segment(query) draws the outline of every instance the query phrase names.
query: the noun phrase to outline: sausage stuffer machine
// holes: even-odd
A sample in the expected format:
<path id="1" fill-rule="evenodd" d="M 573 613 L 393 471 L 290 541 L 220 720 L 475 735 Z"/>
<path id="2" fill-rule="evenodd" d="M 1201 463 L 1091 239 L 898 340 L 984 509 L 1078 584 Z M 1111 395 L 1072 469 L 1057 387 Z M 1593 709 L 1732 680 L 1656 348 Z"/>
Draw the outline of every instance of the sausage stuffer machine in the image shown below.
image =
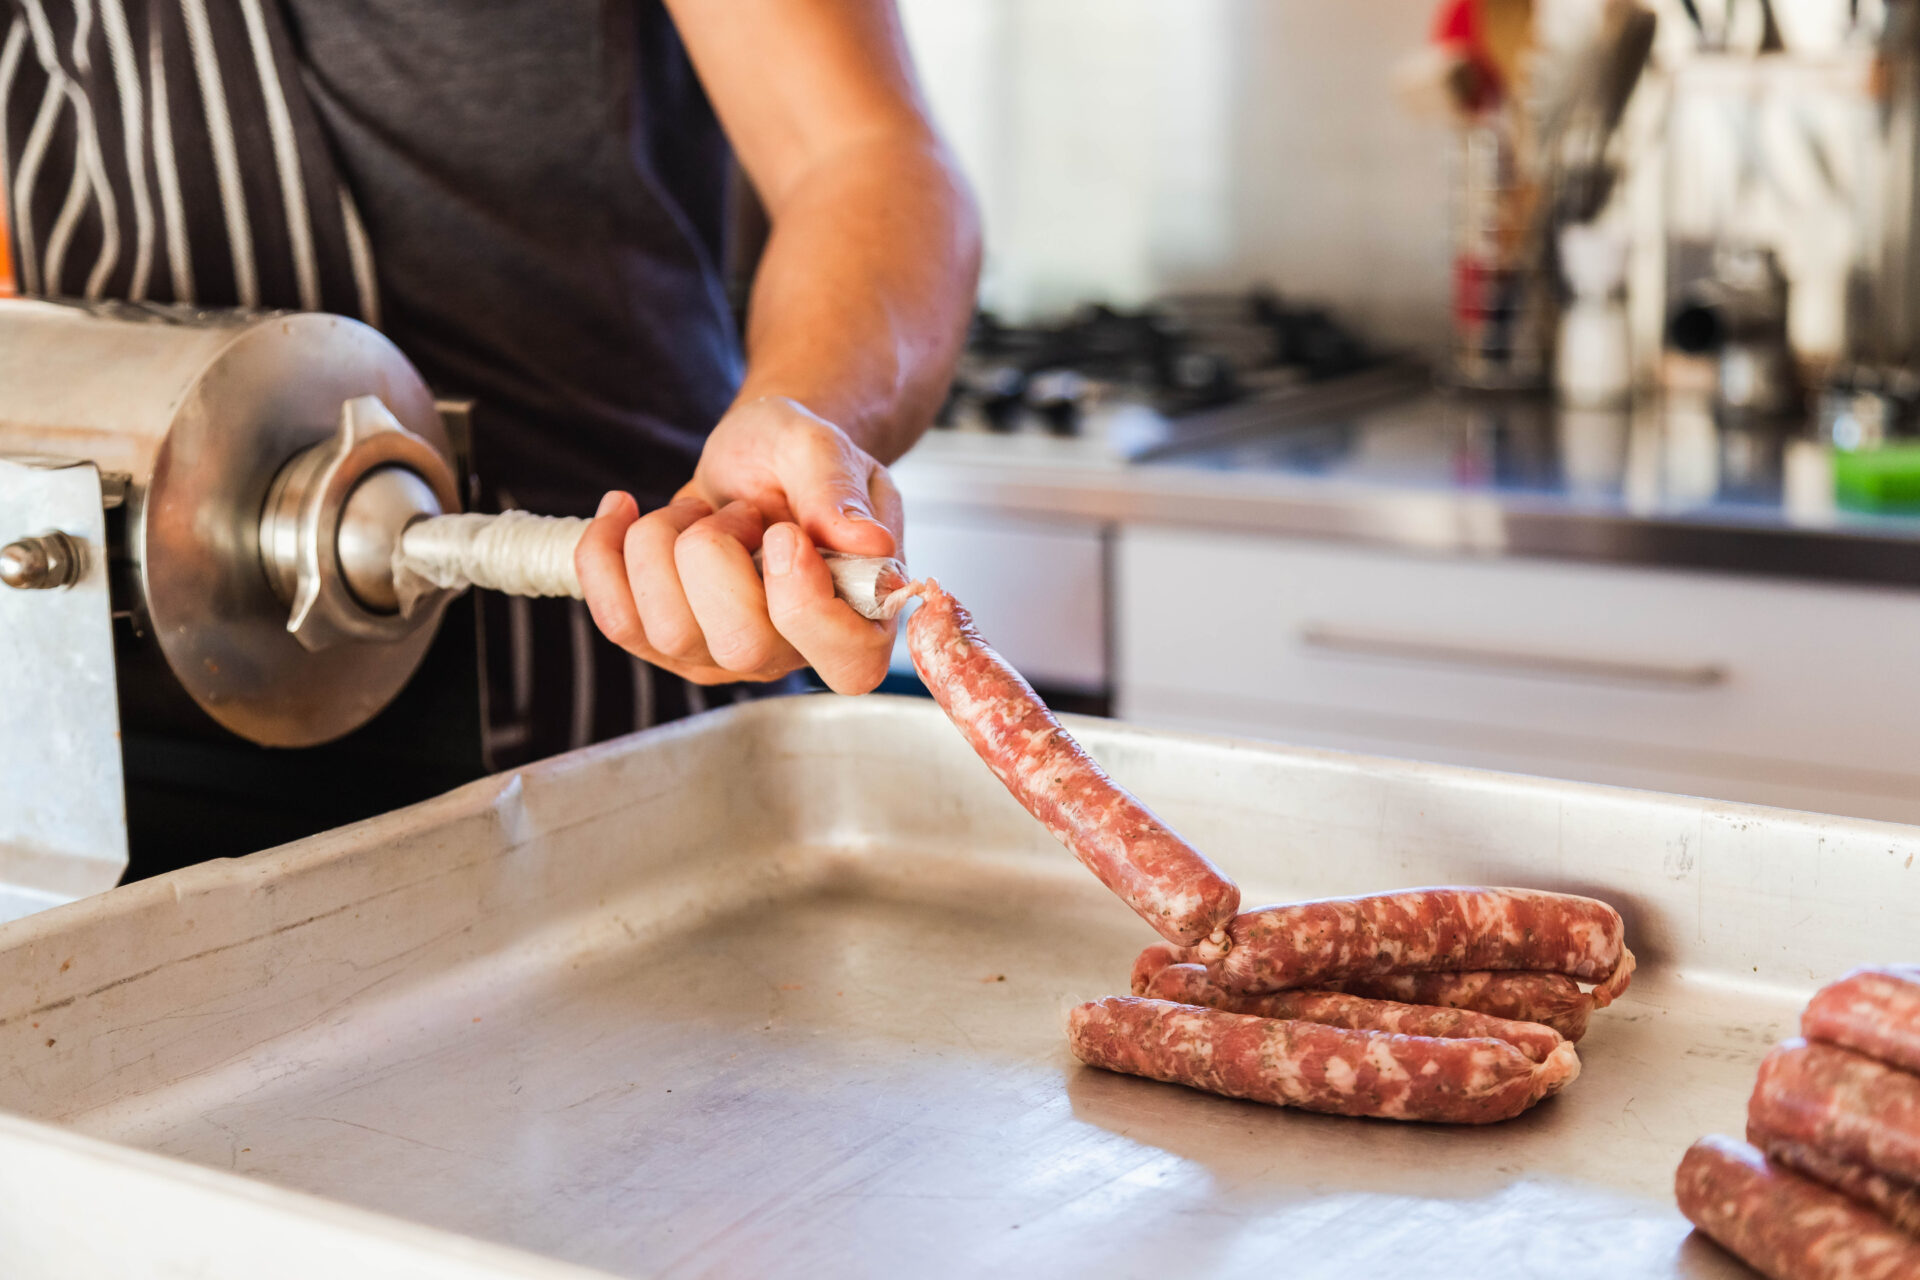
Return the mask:
<path id="1" fill-rule="evenodd" d="M 342 317 L 0 300 L 0 920 L 112 887 L 128 864 L 131 796 L 210 853 L 240 851 L 218 839 L 226 815 L 199 795 L 245 796 L 257 804 L 361 790 L 358 807 L 314 807 L 324 826 L 421 796 L 380 792 L 383 779 L 415 771 L 426 795 L 479 772 L 477 747 L 461 746 L 453 772 L 431 766 L 438 742 L 421 730 L 477 738 L 478 667 L 470 612 L 416 686 L 440 668 L 458 691 L 383 715 L 420 669 L 456 595 L 468 583 L 526 595 L 579 595 L 570 556 L 585 521 L 460 515 L 466 469 L 454 446 L 463 406 L 439 406 L 414 367 L 377 331 Z M 847 559 L 831 564 L 841 596 L 872 617 L 904 579 L 897 562 Z"/>

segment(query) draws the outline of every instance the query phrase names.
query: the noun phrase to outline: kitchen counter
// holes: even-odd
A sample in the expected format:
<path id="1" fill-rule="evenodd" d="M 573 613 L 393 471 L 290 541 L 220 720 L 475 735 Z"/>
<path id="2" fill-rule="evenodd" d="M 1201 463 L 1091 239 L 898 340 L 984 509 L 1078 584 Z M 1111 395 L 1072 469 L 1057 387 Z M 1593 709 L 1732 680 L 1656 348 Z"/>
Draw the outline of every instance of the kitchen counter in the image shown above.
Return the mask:
<path id="1" fill-rule="evenodd" d="M 1920 521 L 1837 512 L 1825 454 L 1778 431 L 1738 431 L 1680 407 L 1630 414 L 1567 414 L 1535 399 L 1452 396 L 1404 381 L 1346 386 L 1339 402 L 1246 405 L 1169 423 L 1136 408 L 1108 405 L 1076 437 L 938 430 L 895 469 L 909 506 L 909 562 L 958 593 L 1005 656 L 1042 690 L 1137 723 L 1920 823 L 1920 725 L 1907 677 L 1920 602 Z"/>
<path id="2" fill-rule="evenodd" d="M 1920 518 L 1870 516 L 1834 510 L 1820 456 L 1777 428 L 1739 429 L 1715 423 L 1705 409 L 1671 405 L 1623 413 L 1564 411 L 1532 398 L 1470 396 L 1421 389 L 1410 394 L 1333 396 L 1333 407 L 1242 405 L 1171 425 L 1139 406 L 1108 406 L 1090 416 L 1081 435 L 999 434 L 968 428 L 932 431 L 894 471 L 912 514 L 966 510 L 1076 523 L 1154 525 L 1332 540 L 1452 555 L 1542 557 L 1885 585 L 1920 585 Z"/>

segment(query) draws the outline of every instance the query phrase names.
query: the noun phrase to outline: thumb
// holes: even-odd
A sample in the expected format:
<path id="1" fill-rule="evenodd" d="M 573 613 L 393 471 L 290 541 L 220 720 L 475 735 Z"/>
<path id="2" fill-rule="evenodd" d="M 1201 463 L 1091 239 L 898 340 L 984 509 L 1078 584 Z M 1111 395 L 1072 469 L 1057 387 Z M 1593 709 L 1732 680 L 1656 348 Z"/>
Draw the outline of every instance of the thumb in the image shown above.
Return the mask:
<path id="1" fill-rule="evenodd" d="M 831 465 L 822 466 L 816 476 L 788 491 L 796 520 L 817 547 L 860 556 L 894 556 L 897 546 L 894 533 L 880 520 L 869 492 L 869 479 L 880 465 L 864 455 L 842 456 Z"/>

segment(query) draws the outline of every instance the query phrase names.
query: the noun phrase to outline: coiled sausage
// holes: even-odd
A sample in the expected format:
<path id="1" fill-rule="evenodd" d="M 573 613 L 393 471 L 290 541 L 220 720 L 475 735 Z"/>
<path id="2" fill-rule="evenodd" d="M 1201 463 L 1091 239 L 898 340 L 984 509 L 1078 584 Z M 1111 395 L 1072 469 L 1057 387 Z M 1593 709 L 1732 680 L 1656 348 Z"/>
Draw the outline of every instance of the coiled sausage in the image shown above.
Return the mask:
<path id="1" fill-rule="evenodd" d="M 1491 1039 L 1446 1039 L 1337 1028 L 1305 1021 L 1273 1019 L 1139 997 L 1111 997 L 1078 1006 L 1069 1017 L 1069 1041 L 1075 1056 L 1088 1065 L 1269 1104 L 1351 1116 L 1471 1124 L 1506 1120 L 1561 1088 L 1578 1075 L 1579 1062 L 1572 1045 L 1563 1043 L 1542 1063 L 1533 1062 L 1511 1044 Z"/>
<path id="2" fill-rule="evenodd" d="M 1750 1123 L 1747 1132 L 1747 1141 L 1764 1152 L 1770 1160 L 1867 1206 L 1910 1235 L 1920 1237 L 1920 1186 L 1887 1176 L 1863 1165 L 1839 1159 L 1806 1144 L 1789 1141 Z"/>
<path id="3" fill-rule="evenodd" d="M 1547 1025 L 1572 1042 L 1585 1035 L 1594 1002 L 1573 980 L 1561 974 L 1520 971 L 1483 971 L 1393 974 L 1343 980 L 1329 984 L 1329 988 L 1372 998 L 1477 1011 L 1498 1018 Z"/>
<path id="4" fill-rule="evenodd" d="M 1206 946 L 1196 954 L 1211 965 L 1223 986 L 1244 993 L 1263 993 L 1397 973 L 1478 970 L 1538 970 L 1598 983 L 1591 996 L 1595 1008 L 1604 1007 L 1623 991 L 1633 968 L 1621 918 L 1611 906 L 1591 898 L 1523 889 L 1446 886 L 1260 908 L 1237 916 L 1228 928 L 1232 948 L 1216 960 Z"/>
<path id="5" fill-rule="evenodd" d="M 1423 973 L 1389 974 L 1327 982 L 1324 989 L 1380 1000 L 1480 1012 L 1496 1018 L 1547 1025 L 1568 1040 L 1577 1041 L 1586 1033 L 1594 1001 L 1571 979 L 1559 974 L 1519 971 L 1470 971 L 1458 973 Z M 1133 995 L 1145 995 L 1152 977 L 1170 965 L 1195 962 L 1195 950 L 1157 942 L 1144 948 L 1134 963 L 1130 988 Z"/>
<path id="6" fill-rule="evenodd" d="M 1708 1236 L 1772 1280 L 1920 1280 L 1920 1245 L 1873 1213 L 1837 1193 L 1769 1163 L 1757 1149 L 1728 1137 L 1710 1136 L 1692 1144 L 1676 1172 L 1675 1191 L 1681 1212 Z"/>
<path id="7" fill-rule="evenodd" d="M 1511 1044 L 1534 1062 L 1542 1062 L 1566 1040 L 1557 1031 L 1538 1023 L 1513 1021 L 1466 1010 L 1409 1004 L 1329 991 L 1291 991 L 1249 996 L 1233 993 L 1215 983 L 1204 966 L 1178 963 L 1161 969 L 1150 979 L 1143 994 L 1148 997 L 1270 1018 L 1303 1020 L 1339 1028 L 1448 1039 L 1487 1038 Z"/>
<path id="8" fill-rule="evenodd" d="M 1882 966 L 1856 970 L 1818 992 L 1803 1013 L 1801 1026 L 1804 1037 L 1845 1047 L 1912 1072 L 1920 1072 L 1920 966 Z"/>
<path id="9" fill-rule="evenodd" d="M 1749 1103 L 1749 1122 L 1768 1133 L 1908 1182 L 1920 1181 L 1920 1078 L 1848 1049 L 1795 1039 L 1784 1042 L 1763 1059 Z"/>

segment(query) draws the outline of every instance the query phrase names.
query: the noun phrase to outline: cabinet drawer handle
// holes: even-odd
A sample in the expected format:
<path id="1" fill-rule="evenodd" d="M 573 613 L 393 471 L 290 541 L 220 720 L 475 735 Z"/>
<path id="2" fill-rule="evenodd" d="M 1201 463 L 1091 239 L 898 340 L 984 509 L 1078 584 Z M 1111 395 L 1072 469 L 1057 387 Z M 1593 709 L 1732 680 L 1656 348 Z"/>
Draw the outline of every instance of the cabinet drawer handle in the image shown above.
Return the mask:
<path id="1" fill-rule="evenodd" d="M 1306 648 L 1337 654 L 1434 663 L 1518 674 L 1630 682 L 1670 687 L 1705 688 L 1725 684 L 1730 674 L 1725 665 L 1646 662 L 1537 650 L 1510 649 L 1459 641 L 1434 640 L 1311 622 L 1302 627 L 1299 640 Z"/>

